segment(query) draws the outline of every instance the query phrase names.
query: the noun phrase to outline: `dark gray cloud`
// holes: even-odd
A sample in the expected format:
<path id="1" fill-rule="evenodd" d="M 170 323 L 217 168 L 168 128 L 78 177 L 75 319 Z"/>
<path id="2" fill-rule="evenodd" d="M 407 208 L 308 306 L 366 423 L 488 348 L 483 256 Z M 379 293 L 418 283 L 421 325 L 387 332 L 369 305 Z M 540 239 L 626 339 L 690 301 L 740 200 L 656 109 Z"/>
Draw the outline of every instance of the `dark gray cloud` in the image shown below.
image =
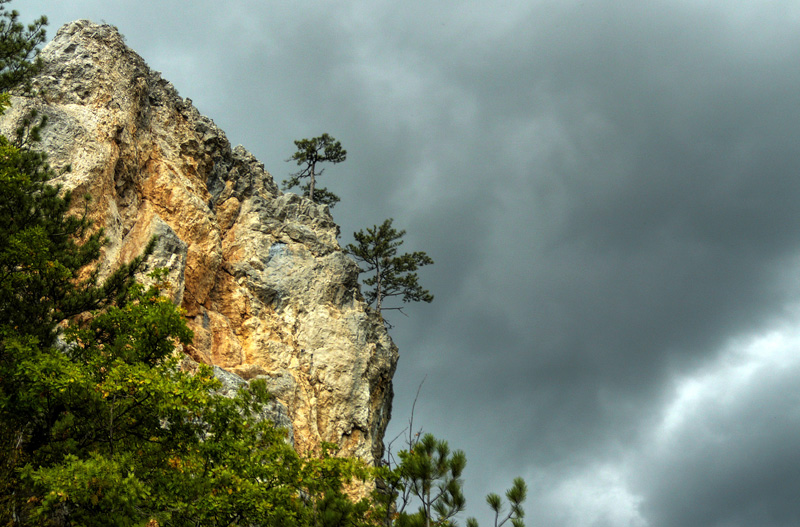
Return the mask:
<path id="1" fill-rule="evenodd" d="M 800 415 L 797 410 L 800 397 L 796 388 L 798 369 L 796 328 L 781 330 L 746 343 L 738 342 L 731 346 L 723 364 L 716 362 L 677 386 L 677 394 L 655 432 L 636 469 L 641 487 L 649 498 L 644 509 L 654 525 L 795 525 L 800 519 L 800 512 L 789 497 L 798 491 L 797 475 L 800 463 L 792 445 L 800 430 Z"/>
<path id="2" fill-rule="evenodd" d="M 668 1 L 324 2 L 180 2 L 75 0 L 65 3 L 26 0 L 22 16 L 48 13 L 54 28 L 70 19 L 89 18 L 118 25 L 131 46 L 239 143 L 254 151 L 279 182 L 288 175 L 292 140 L 329 131 L 348 149 L 348 162 L 329 169 L 322 182 L 344 198 L 334 212 L 346 243 L 351 232 L 392 216 L 408 231 L 406 248 L 427 251 L 437 263 L 420 274 L 437 299 L 395 318 L 394 338 L 401 348 L 392 436 L 404 427 L 419 383 L 424 379 L 415 421 L 467 451 L 469 512 L 486 521 L 482 494 L 502 490 L 519 474 L 531 483 L 530 525 L 622 527 L 797 526 L 800 455 L 793 448 L 798 431 L 797 347 L 800 186 L 800 69 L 800 4 L 794 1 L 733 3 Z"/>

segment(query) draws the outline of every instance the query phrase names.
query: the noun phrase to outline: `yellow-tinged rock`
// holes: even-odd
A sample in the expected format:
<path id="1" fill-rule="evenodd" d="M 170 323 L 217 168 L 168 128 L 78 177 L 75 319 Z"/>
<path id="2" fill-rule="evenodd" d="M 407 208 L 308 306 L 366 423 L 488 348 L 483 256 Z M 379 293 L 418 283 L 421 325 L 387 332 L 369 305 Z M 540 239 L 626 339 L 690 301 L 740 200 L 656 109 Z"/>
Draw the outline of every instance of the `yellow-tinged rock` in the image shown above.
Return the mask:
<path id="1" fill-rule="evenodd" d="M 79 20 L 63 27 L 41 54 L 46 66 L 33 83 L 47 93 L 44 100 L 13 97 L 12 107 L 0 121 L 0 132 L 11 134 L 33 106 L 50 119 L 41 142 L 55 168 L 71 165 L 72 171 L 61 176 L 59 183 L 79 197 L 87 193 L 93 197 L 89 214 L 110 236 L 100 267 L 103 275 L 139 254 L 153 234 L 160 236 L 158 246 L 145 267 L 166 267 L 169 272 L 171 298 L 183 307 L 196 338 L 187 351 L 193 359 L 225 368 L 245 378 L 263 377 L 290 417 L 296 448 L 302 452 L 318 451 L 323 441 L 339 445 L 339 453 L 375 462 L 382 456 L 384 431 L 389 419 L 397 351 L 378 317 L 369 313 L 358 290 L 356 263 L 342 253 L 337 241 L 338 228 L 326 208 L 292 194 L 281 193 L 264 167 L 241 146 L 232 149 L 224 134 L 133 52 L 113 27 Z"/>

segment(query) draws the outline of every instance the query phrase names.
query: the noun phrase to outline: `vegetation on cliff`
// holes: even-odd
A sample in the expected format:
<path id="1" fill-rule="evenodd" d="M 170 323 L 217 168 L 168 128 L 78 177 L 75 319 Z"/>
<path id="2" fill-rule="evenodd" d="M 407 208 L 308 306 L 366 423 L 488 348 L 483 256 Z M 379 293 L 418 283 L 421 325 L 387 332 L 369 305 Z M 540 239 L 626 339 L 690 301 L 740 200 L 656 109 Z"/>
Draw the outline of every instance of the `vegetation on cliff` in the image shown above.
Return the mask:
<path id="1" fill-rule="evenodd" d="M 393 297 L 400 297 L 404 303 L 421 301 L 431 303 L 434 296 L 419 284 L 418 268 L 435 263 L 425 252 L 419 251 L 398 255 L 397 250 L 403 243 L 404 230 L 399 231 L 392 226 L 393 218 L 388 218 L 381 224 L 354 233 L 355 244 L 348 244 L 344 251 L 360 264 L 360 273 L 369 275 L 362 282 L 368 288 L 364 294 L 366 302 L 379 313 L 386 309 L 402 311 L 402 307 L 384 307 L 383 300 Z M 327 162 L 336 164 L 346 160 L 347 153 L 339 142 L 326 133 L 318 137 L 294 141 L 297 151 L 286 161 L 294 161 L 303 168 L 282 183 L 284 191 L 299 186 L 303 194 L 313 202 L 327 205 L 331 208 L 340 201 L 339 197 L 325 188 L 315 188 L 315 179 L 321 175 L 324 169 L 317 169 L 317 164 Z M 309 178 L 309 183 L 301 184 L 301 179 Z"/>
<path id="2" fill-rule="evenodd" d="M 255 381 L 231 399 L 216 392 L 220 385 L 206 365 L 193 374 L 180 369 L 177 350 L 193 337 L 176 305 L 160 294 L 164 284 L 158 271 L 151 277 L 156 285 L 146 287 L 129 280 L 141 259 L 137 259 L 101 284 L 86 267 L 98 257 L 103 235 L 85 217 L 68 214 L 70 196 L 45 182 L 53 176 L 42 157 L 0 139 L 0 411 L 0 522 L 4 525 L 143 525 L 152 519 L 163 525 L 238 525 L 309 525 L 317 523 L 328 504 L 343 500 L 342 485 L 355 475 L 366 476 L 366 469 L 358 461 L 328 458 L 301 459 L 285 440 L 285 433 L 263 418 L 268 395 L 262 382 Z M 351 504 L 348 511 L 366 511 Z"/>
<path id="3" fill-rule="evenodd" d="M 194 338 L 179 308 L 165 296 L 165 272 L 150 272 L 147 286 L 132 280 L 152 246 L 101 283 L 94 268 L 104 243 L 104 233 L 82 213 L 79 200 L 49 183 L 56 175 L 30 144 L 14 143 L 0 135 L 0 525 L 190 526 L 272 525 L 347 526 L 413 526 L 449 525 L 464 506 L 461 475 L 467 459 L 458 451 L 451 453 L 447 444 L 428 435 L 411 439 L 397 462 L 375 469 L 357 460 L 332 457 L 326 444 L 318 456 L 300 457 L 287 441 L 285 432 L 265 418 L 268 395 L 264 382 L 256 379 L 230 397 L 220 393 L 220 383 L 207 365 L 191 370 L 183 367 L 181 350 Z M 44 39 L 43 18 L 27 28 L 17 23 L 18 14 L 1 9 L 9 0 L 0 0 L 0 107 L 9 104 L 8 89 L 26 81 L 39 67 L 35 52 Z M 355 478 L 381 481 L 374 495 L 356 502 L 345 490 Z M 525 487 L 514 486 L 508 495 L 513 523 L 521 522 Z M 490 497 L 489 504 L 499 512 L 500 500 Z M 35 134 L 22 132 L 19 137 L 35 141 Z M 405 510 L 417 502 L 419 511 Z"/>
<path id="4" fill-rule="evenodd" d="M 90 265 L 99 257 L 104 235 L 85 216 L 70 214 L 72 196 L 47 183 L 54 177 L 43 156 L 0 137 L 0 524 L 9 525 L 142 525 L 153 519 L 163 525 L 234 525 L 243 522 L 265 525 L 306 525 L 315 523 L 325 503 L 335 502 L 345 481 L 366 471 L 358 461 L 329 458 L 301 459 L 285 440 L 285 433 L 263 418 L 267 395 L 263 382 L 253 382 L 230 399 L 216 392 L 220 385 L 207 366 L 193 373 L 180 370 L 177 349 L 193 339 L 177 306 L 160 294 L 164 284 L 158 271 L 151 277 L 155 285 L 146 287 L 131 280 L 142 258 L 138 258 L 100 284 Z M 44 33 L 27 33 L 16 21 L 16 12 L 4 12 L 7 39 L 23 38 L 38 45 Z M 7 57 L 30 66 L 8 65 L 8 71 L 36 71 L 27 47 L 6 43 Z"/>
<path id="5" fill-rule="evenodd" d="M 369 275 L 364 281 L 364 285 L 369 287 L 365 294 L 367 303 L 374 306 L 379 313 L 386 309 L 402 310 L 400 307 L 383 307 L 384 300 L 393 297 L 400 297 L 404 303 L 421 301 L 429 303 L 433 301 L 433 295 L 419 284 L 419 278 L 416 272 L 422 266 L 433 264 L 433 260 L 425 252 L 419 251 L 398 255 L 397 250 L 403 243 L 402 237 L 406 234 L 405 230 L 398 231 L 392 225 L 393 219 L 386 219 L 380 226 L 375 226 L 353 233 L 357 244 L 348 244 L 346 251 L 362 265 L 361 272 Z"/>
<path id="6" fill-rule="evenodd" d="M 321 136 L 310 139 L 295 140 L 295 145 L 298 149 L 288 161 L 293 161 L 303 168 L 299 171 L 289 176 L 291 177 L 283 182 L 282 187 L 286 190 L 299 186 L 304 196 L 308 197 L 313 202 L 327 205 L 331 209 L 341 200 L 338 196 L 323 187 L 316 188 L 316 179 L 323 174 L 324 169 L 317 169 L 317 163 L 340 163 L 346 160 L 347 152 L 342 147 L 341 143 L 325 132 Z M 308 178 L 308 183 L 301 184 L 301 180 Z"/>

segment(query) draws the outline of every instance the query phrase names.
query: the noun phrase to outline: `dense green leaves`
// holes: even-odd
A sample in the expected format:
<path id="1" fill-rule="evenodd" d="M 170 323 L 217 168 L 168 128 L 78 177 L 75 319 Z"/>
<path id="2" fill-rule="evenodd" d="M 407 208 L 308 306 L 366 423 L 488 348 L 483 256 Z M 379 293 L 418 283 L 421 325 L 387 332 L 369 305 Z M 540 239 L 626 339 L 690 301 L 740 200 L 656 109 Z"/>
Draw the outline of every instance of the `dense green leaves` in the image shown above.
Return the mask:
<path id="1" fill-rule="evenodd" d="M 383 305 L 384 300 L 391 297 L 400 297 L 405 302 L 432 302 L 434 295 L 420 286 L 417 271 L 419 267 L 435 263 L 425 252 L 419 251 L 397 255 L 398 248 L 403 244 L 402 237 L 406 234 L 405 230 L 397 231 L 392 225 L 393 220 L 389 218 L 379 225 L 354 233 L 356 244 L 348 244 L 345 251 L 351 255 L 362 265 L 361 272 L 370 274 L 364 281 L 364 285 L 372 288 L 364 292 L 367 303 L 374 306 L 379 313 L 383 309 L 401 309 L 396 307 L 386 308 Z"/>
<path id="2" fill-rule="evenodd" d="M 0 0 L 0 92 L 6 92 L 13 88 L 25 83 L 41 68 L 41 62 L 38 58 L 39 47 L 44 42 L 46 35 L 44 27 L 47 23 L 47 18 L 43 16 L 26 26 L 19 22 L 19 13 L 14 10 L 9 11 L 5 6 L 12 0 Z"/>
<path id="3" fill-rule="evenodd" d="M 328 205 L 331 209 L 340 201 L 339 197 L 325 188 L 316 188 L 316 178 L 322 175 L 324 169 L 317 169 L 317 164 L 327 162 L 335 164 L 346 160 L 347 152 L 342 147 L 341 143 L 325 132 L 321 136 L 310 139 L 294 140 L 295 145 L 298 149 L 288 161 L 293 161 L 303 169 L 291 175 L 289 179 L 285 180 L 282 185 L 284 191 L 299 186 L 304 196 L 308 197 L 314 202 Z M 310 179 L 308 183 L 301 184 L 301 180 L 306 178 Z"/>
<path id="4" fill-rule="evenodd" d="M 5 467 L 6 485 L 0 518 L 13 525 L 140 525 L 154 517 L 162 526 L 215 525 L 290 525 L 329 524 L 334 510 L 343 518 L 362 518 L 369 506 L 351 504 L 342 490 L 346 480 L 369 475 L 361 462 L 330 457 L 302 460 L 285 440 L 285 433 L 263 417 L 268 396 L 263 381 L 254 381 L 230 399 L 214 392 L 220 385 L 206 366 L 193 373 L 181 370 L 174 346 L 190 342 L 192 336 L 176 306 L 160 294 L 159 287 L 132 286 L 123 301 L 66 328 L 62 349 L 42 348 L 32 339 L 7 335 L 3 343 L 16 360 L 5 362 L 0 373 L 0 421 L 4 426 L 2 450 L 17 459 L 15 467 Z"/>

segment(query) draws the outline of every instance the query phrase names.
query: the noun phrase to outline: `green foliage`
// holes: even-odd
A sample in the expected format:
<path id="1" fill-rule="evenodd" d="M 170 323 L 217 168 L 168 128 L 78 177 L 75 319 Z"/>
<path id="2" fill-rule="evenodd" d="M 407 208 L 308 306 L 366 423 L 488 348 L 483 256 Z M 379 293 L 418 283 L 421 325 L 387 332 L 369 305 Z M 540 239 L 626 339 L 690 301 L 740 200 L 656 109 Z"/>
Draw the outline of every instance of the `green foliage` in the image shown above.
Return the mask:
<path id="1" fill-rule="evenodd" d="M 430 527 L 432 523 L 438 525 L 445 524 L 458 513 L 464 510 L 466 502 L 462 492 L 463 483 L 461 476 L 466 465 L 466 456 L 460 449 L 451 453 L 447 441 L 437 440 L 432 434 L 425 434 L 410 450 L 399 452 L 400 461 L 398 468 L 400 479 L 400 488 L 416 498 L 420 505 L 418 511 L 410 515 L 402 509 L 396 522 L 397 527 Z"/>
<path id="2" fill-rule="evenodd" d="M 98 258 L 103 241 L 103 229 L 92 230 L 92 224 L 85 213 L 79 215 L 69 214 L 71 194 L 47 183 L 54 175 L 41 154 L 12 146 L 5 137 L 0 136 L 0 326 L 10 331 L 35 336 L 43 347 L 52 344 L 55 338 L 54 328 L 62 321 L 84 311 L 98 308 L 125 291 L 141 261 L 137 259 L 119 269 L 102 284 L 98 285 L 96 273 L 86 267 Z M 4 355 L 0 344 L 0 361 Z"/>
<path id="3" fill-rule="evenodd" d="M 366 498 L 355 501 L 346 492 L 345 483 L 352 481 L 365 481 L 373 477 L 373 470 L 357 459 L 342 459 L 331 456 L 330 453 L 336 446 L 330 443 L 323 443 L 321 457 L 306 459 L 302 477 L 305 487 L 303 493 L 310 511 L 309 524 L 315 527 L 366 527 L 375 525 L 370 520 L 372 502 Z"/>
<path id="4" fill-rule="evenodd" d="M 35 485 L 52 489 L 40 499 L 40 505 L 31 510 L 30 519 L 31 523 L 42 525 L 54 524 L 53 519 L 60 516 L 65 520 L 84 523 L 92 513 L 107 514 L 104 525 L 125 527 L 135 525 L 133 518 L 137 517 L 136 505 L 149 494 L 147 487 L 126 468 L 134 462 L 129 454 L 112 460 L 93 452 L 88 459 L 80 459 L 73 455 L 67 455 L 61 464 L 34 471 L 30 465 L 23 470 L 24 477 L 31 480 Z"/>
<path id="5" fill-rule="evenodd" d="M 404 302 L 432 302 L 433 296 L 429 291 L 422 288 L 416 271 L 419 267 L 435 263 L 425 252 L 419 251 L 397 255 L 397 250 L 403 243 L 402 237 L 406 234 L 405 230 L 397 231 L 392 225 L 393 220 L 389 218 L 379 225 L 354 233 L 356 244 L 348 244 L 345 250 L 363 265 L 360 272 L 372 274 L 364 281 L 364 285 L 373 287 L 365 292 L 366 303 L 374 306 L 379 313 L 383 309 L 401 309 L 383 307 L 383 301 L 387 298 L 400 296 Z"/>
<path id="6" fill-rule="evenodd" d="M 324 169 L 317 170 L 317 163 L 329 162 L 335 164 L 345 161 L 347 153 L 342 147 L 341 143 L 325 133 L 318 137 L 293 141 L 298 149 L 288 161 L 293 161 L 303 169 L 295 173 L 282 183 L 282 189 L 287 190 L 299 186 L 304 196 L 309 197 L 313 202 L 327 205 L 331 208 L 340 201 L 339 197 L 325 188 L 316 188 L 316 178 L 322 175 Z M 308 178 L 309 183 L 301 184 L 301 179 Z"/>
<path id="7" fill-rule="evenodd" d="M 231 399 L 214 392 L 220 386 L 209 368 L 201 365 L 195 374 L 180 370 L 174 346 L 190 342 L 192 337 L 178 309 L 160 293 L 159 284 L 149 288 L 136 284 L 121 302 L 66 328 L 62 349 L 44 348 L 23 335 L 5 335 L 4 346 L 15 358 L 0 369 L 0 419 L 3 451 L 16 459 L 16 467 L 6 467 L 0 519 L 13 525 L 141 525 L 153 517 L 163 526 L 216 525 L 361 525 L 369 504 L 351 504 L 342 490 L 343 483 L 354 477 L 367 478 L 366 466 L 357 461 L 330 457 L 302 460 L 285 440 L 285 433 L 263 417 L 268 395 L 264 382 L 256 380 Z"/>
<path id="8" fill-rule="evenodd" d="M 25 95 L 33 95 L 30 79 L 41 70 L 42 63 L 39 57 L 40 45 L 45 41 L 46 33 L 44 27 L 48 24 L 47 19 L 44 15 L 26 27 L 19 22 L 19 14 L 16 10 L 8 11 L 5 5 L 12 0 L 0 0 L 0 116 L 10 104 L 10 96 L 9 91 L 13 89 Z M 47 122 L 47 116 L 39 116 L 36 110 L 32 110 L 23 117 L 16 131 L 15 146 L 29 146 L 40 140 L 40 132 Z M 35 158 L 36 154 L 28 153 Z"/>
<path id="9" fill-rule="evenodd" d="M 457 525 L 455 518 L 466 506 L 461 476 L 466 466 L 466 456 L 462 450 L 451 451 L 447 442 L 436 438 L 431 434 L 423 434 L 421 429 L 414 434 L 414 410 L 422 385 L 420 383 L 407 427 L 406 449 L 394 456 L 392 452 L 393 441 L 389 443 L 385 459 L 375 471 L 376 485 L 373 497 L 375 504 L 372 516 L 376 524 L 386 527 L 431 527 L 431 525 L 453 527 Z M 523 478 L 515 478 L 513 487 L 505 493 L 511 506 L 509 513 L 499 521 L 505 510 L 501 498 L 493 493 L 487 496 L 487 502 L 495 513 L 495 527 L 500 527 L 510 520 L 514 527 L 524 527 L 522 504 L 526 497 L 527 489 Z M 473 518 L 467 518 L 467 527 L 478 527 L 477 521 Z M 410 506 L 419 506 L 416 512 L 407 512 Z"/>
<path id="10" fill-rule="evenodd" d="M 446 441 L 436 439 L 432 434 L 409 436 L 407 449 L 398 453 L 400 462 L 391 467 L 393 458 L 377 471 L 380 484 L 374 493 L 376 522 L 388 527 L 423 527 L 455 525 L 454 517 L 465 509 L 466 503 L 462 490 L 463 486 L 462 473 L 466 466 L 466 456 L 461 450 L 451 451 Z M 527 488 L 523 478 L 516 478 L 512 487 L 505 493 L 510 507 L 507 512 L 501 496 L 492 493 L 487 496 L 486 501 L 495 514 L 494 527 L 501 527 L 509 521 L 516 527 L 524 527 L 524 511 L 521 504 L 526 500 Z M 473 518 L 467 518 L 467 527 L 478 527 L 477 521 Z M 418 507 L 415 512 L 406 512 L 415 503 Z"/>
<path id="11" fill-rule="evenodd" d="M 527 485 L 523 479 L 518 477 L 514 479 L 512 487 L 506 491 L 506 497 L 508 501 L 509 508 L 506 513 L 502 498 L 493 492 L 486 496 L 486 502 L 494 513 L 494 527 L 501 527 L 509 521 L 515 527 L 524 527 L 524 510 L 521 505 L 525 500 L 527 496 Z M 467 527 L 478 527 L 478 521 L 470 517 L 467 521 Z"/>
<path id="12" fill-rule="evenodd" d="M 94 316 L 82 326 L 72 325 L 66 330 L 63 343 L 59 348 L 40 346 L 36 338 L 20 332 L 6 332 L 2 343 L 9 359 L 0 363 L 0 419 L 15 440 L 14 445 L 3 444 L 4 450 L 10 450 L 26 465 L 16 472 L 16 494 L 9 504 L 20 519 L 22 510 L 29 514 L 31 524 L 51 524 L 58 517 L 80 521 L 110 507 L 118 514 L 117 500 L 103 501 L 111 493 L 120 491 L 117 487 L 122 480 L 133 486 L 141 484 L 131 466 L 149 461 L 148 449 L 133 448 L 141 437 L 151 439 L 152 430 L 161 428 L 160 418 L 168 414 L 162 409 L 181 394 L 171 390 L 182 385 L 172 355 L 175 341 L 189 342 L 191 335 L 173 304 L 158 295 L 158 288 L 130 288 L 123 306 L 114 306 Z M 149 330 L 166 336 L 172 346 L 158 346 L 155 352 L 145 347 L 152 339 Z M 77 492 L 73 485 L 81 485 L 94 490 L 89 494 Z M 144 364 L 145 358 L 159 367 L 151 368 Z M 97 474 L 107 474 L 106 479 L 97 479 Z"/>
<path id="13" fill-rule="evenodd" d="M 38 56 L 40 45 L 45 41 L 46 33 L 44 28 L 47 24 L 47 18 L 43 16 L 26 26 L 19 22 L 19 13 L 15 10 L 8 11 L 5 6 L 12 0 L 0 0 L 0 92 L 6 92 L 15 87 L 26 84 L 29 79 L 41 68 L 41 62 Z"/>

